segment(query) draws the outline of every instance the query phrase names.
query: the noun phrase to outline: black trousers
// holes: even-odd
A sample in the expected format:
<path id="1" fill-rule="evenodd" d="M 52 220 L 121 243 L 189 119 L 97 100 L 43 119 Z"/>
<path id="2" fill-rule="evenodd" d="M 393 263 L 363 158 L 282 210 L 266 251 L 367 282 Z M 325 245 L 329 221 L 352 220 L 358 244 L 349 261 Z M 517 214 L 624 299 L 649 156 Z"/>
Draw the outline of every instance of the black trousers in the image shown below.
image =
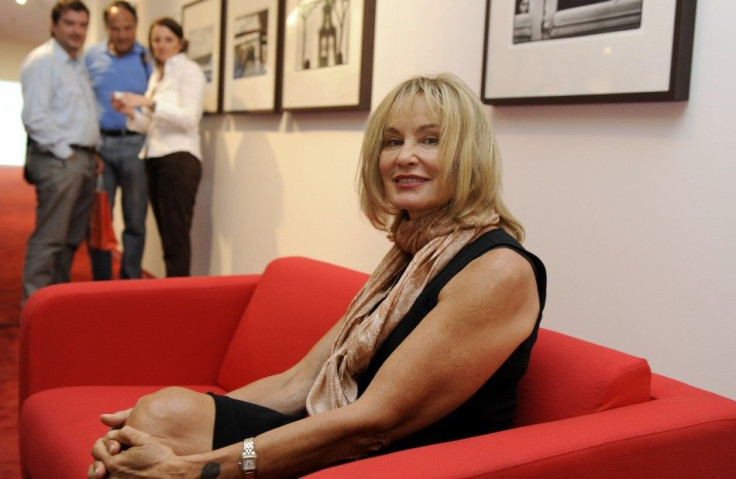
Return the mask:
<path id="1" fill-rule="evenodd" d="M 196 195 L 202 173 L 200 161 L 189 152 L 176 152 L 165 156 L 146 159 L 146 170 L 150 200 L 162 242 L 167 277 L 190 276 L 191 244 L 190 235 Z"/>

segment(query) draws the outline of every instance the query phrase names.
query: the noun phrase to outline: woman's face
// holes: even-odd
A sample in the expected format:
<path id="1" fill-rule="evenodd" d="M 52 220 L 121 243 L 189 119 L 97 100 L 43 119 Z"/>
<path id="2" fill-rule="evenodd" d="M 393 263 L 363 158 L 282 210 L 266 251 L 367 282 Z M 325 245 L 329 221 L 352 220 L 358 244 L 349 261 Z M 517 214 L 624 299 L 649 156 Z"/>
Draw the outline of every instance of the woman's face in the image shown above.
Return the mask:
<path id="1" fill-rule="evenodd" d="M 423 98 L 418 96 L 405 108 L 395 109 L 389 116 L 383 134 L 382 148 L 379 157 L 379 168 L 387 201 L 399 210 L 406 210 L 411 219 L 416 219 L 431 213 L 449 201 L 449 194 L 442 176 L 442 161 L 440 147 L 440 124 L 430 113 Z"/>
<path id="2" fill-rule="evenodd" d="M 156 61 L 163 64 L 170 58 L 179 53 L 183 46 L 183 40 L 176 36 L 168 27 L 161 25 L 156 25 L 152 27 L 150 42 L 151 44 L 152 54 Z"/>

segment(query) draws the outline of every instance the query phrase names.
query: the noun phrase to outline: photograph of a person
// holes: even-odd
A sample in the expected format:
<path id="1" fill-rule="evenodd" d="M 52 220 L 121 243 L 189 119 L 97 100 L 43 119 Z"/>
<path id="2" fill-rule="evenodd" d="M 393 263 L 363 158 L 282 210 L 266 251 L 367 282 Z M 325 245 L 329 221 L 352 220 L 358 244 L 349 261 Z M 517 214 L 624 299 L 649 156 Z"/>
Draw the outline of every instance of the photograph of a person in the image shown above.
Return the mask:
<path id="1" fill-rule="evenodd" d="M 233 78 L 237 79 L 245 77 L 263 75 L 267 73 L 268 43 L 268 8 L 264 10 L 236 18 L 234 22 L 234 43 L 233 52 L 234 56 L 233 71 Z"/>
<path id="2" fill-rule="evenodd" d="M 296 71 L 330 67 L 348 64 L 350 11 L 350 0 L 301 0 L 297 7 L 298 19 L 297 52 Z"/>
<path id="3" fill-rule="evenodd" d="M 637 29 L 641 27 L 642 9 L 643 0 L 516 0 L 516 7 L 514 13 L 514 31 L 513 40 L 514 44 L 600 34 L 617 31 Z"/>

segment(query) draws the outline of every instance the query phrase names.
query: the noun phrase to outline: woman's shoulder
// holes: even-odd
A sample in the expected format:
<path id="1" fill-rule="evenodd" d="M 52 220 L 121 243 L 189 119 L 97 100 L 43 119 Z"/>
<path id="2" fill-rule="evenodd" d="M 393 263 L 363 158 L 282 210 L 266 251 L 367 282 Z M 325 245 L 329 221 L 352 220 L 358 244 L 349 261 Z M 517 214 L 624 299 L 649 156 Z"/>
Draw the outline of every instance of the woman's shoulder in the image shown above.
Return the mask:
<path id="1" fill-rule="evenodd" d="M 489 268 L 507 267 L 516 270 L 520 269 L 528 271 L 530 266 L 531 271 L 538 282 L 546 283 L 546 269 L 541 259 L 524 247 L 517 239 L 504 229 L 497 227 L 486 232 L 470 245 L 468 254 L 473 258 L 485 258 L 478 262 Z"/>
<path id="2" fill-rule="evenodd" d="M 186 70 L 188 74 L 199 76 L 205 79 L 205 75 L 200 65 L 185 55 L 184 54 L 182 64 L 182 69 Z"/>
<path id="3" fill-rule="evenodd" d="M 167 66 L 173 71 L 180 75 L 200 75 L 204 78 L 204 74 L 200 65 L 192 60 L 184 53 L 179 53 L 173 57 L 167 62 Z"/>
<path id="4" fill-rule="evenodd" d="M 513 288 L 522 284 L 535 281 L 534 269 L 528 260 L 519 250 L 507 247 L 497 247 L 487 251 L 476 258 L 458 273 L 457 278 L 482 285 L 490 286 L 501 283 Z"/>
<path id="5" fill-rule="evenodd" d="M 482 246 L 481 250 L 460 269 L 447 283 L 442 289 L 438 298 L 440 300 L 455 297 L 481 305 L 489 305 L 499 301 L 528 300 L 530 294 L 538 290 L 538 267 L 530 258 L 534 256 L 527 252 L 507 233 L 497 228 L 486 233 L 479 239 Z"/>
<path id="6" fill-rule="evenodd" d="M 536 256 L 525 249 L 517 239 L 500 227 L 491 227 L 478 235 L 475 239 L 460 250 L 449 266 L 457 272 L 467 270 L 470 265 L 472 270 L 480 265 L 482 270 L 491 270 L 495 271 L 501 269 L 526 270 L 530 263 L 541 263 Z M 532 270 L 537 267 L 533 266 Z"/>

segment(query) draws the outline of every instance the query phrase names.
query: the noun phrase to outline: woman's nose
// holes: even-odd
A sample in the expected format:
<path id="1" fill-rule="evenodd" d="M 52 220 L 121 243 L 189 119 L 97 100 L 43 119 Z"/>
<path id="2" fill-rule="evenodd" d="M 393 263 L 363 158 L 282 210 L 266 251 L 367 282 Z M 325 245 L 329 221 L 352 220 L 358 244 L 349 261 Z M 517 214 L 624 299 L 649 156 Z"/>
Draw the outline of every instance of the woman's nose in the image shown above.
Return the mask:
<path id="1" fill-rule="evenodd" d="M 416 145 L 409 142 L 405 142 L 399 151 L 396 159 L 396 163 L 400 166 L 406 166 L 414 164 L 418 162 L 415 149 Z"/>

